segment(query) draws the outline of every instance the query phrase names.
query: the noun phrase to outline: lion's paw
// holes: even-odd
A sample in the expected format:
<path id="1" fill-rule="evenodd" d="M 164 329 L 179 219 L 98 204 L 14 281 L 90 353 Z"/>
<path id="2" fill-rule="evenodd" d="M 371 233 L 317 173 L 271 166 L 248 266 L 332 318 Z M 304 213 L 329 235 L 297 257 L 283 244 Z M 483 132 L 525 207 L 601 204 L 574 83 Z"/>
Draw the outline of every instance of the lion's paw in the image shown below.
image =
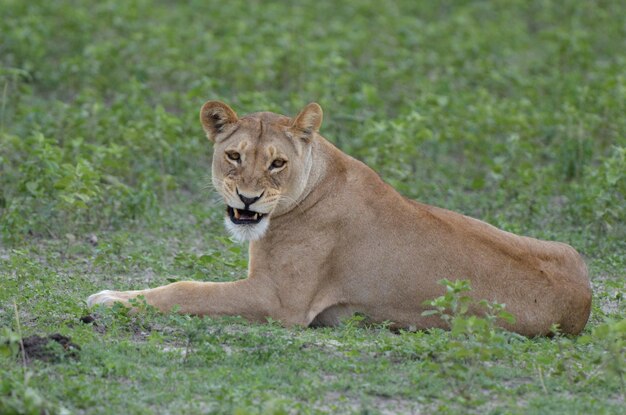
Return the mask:
<path id="1" fill-rule="evenodd" d="M 87 302 L 88 307 L 92 307 L 99 304 L 110 306 L 117 302 L 126 302 L 127 298 L 126 299 L 122 292 L 108 290 L 104 290 L 99 292 L 88 297 Z"/>

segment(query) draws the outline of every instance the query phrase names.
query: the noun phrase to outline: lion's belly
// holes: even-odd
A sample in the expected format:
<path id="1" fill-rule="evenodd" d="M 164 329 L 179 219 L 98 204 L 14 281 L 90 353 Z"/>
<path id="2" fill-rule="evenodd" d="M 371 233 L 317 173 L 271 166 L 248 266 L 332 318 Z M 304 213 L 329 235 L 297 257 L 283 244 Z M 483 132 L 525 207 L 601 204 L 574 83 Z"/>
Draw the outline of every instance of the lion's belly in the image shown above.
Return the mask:
<path id="1" fill-rule="evenodd" d="M 338 304 L 329 307 L 325 309 L 317 315 L 314 319 L 310 324 L 310 326 L 317 327 L 329 327 L 336 326 L 343 320 L 352 316 L 356 313 L 360 311 L 357 307 L 352 306 L 343 304 Z"/>
<path id="2" fill-rule="evenodd" d="M 310 324 L 311 327 L 333 327 L 338 325 L 343 321 L 357 314 L 364 316 L 367 321 L 374 323 L 390 323 L 392 328 L 399 328 L 413 330 L 425 329 L 435 327 L 444 327 L 443 321 L 435 317 L 427 317 L 421 316 L 421 309 L 417 304 L 407 307 L 394 307 L 393 305 L 375 304 L 364 304 L 358 305 L 336 304 L 325 309 L 316 316 Z"/>

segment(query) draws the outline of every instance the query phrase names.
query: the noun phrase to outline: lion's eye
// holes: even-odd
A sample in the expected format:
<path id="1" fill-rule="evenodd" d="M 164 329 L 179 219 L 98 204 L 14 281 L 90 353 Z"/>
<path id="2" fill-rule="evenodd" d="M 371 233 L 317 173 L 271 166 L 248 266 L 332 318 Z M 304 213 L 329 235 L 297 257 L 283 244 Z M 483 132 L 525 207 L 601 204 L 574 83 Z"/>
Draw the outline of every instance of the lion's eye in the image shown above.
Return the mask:
<path id="1" fill-rule="evenodd" d="M 276 159 L 271 163 L 270 168 L 271 169 L 277 169 L 282 167 L 286 164 L 286 160 L 282 159 Z"/>
<path id="2" fill-rule="evenodd" d="M 231 152 L 227 152 L 226 154 L 229 159 L 233 161 L 239 161 L 241 157 L 239 153 L 235 151 L 229 151 Z"/>

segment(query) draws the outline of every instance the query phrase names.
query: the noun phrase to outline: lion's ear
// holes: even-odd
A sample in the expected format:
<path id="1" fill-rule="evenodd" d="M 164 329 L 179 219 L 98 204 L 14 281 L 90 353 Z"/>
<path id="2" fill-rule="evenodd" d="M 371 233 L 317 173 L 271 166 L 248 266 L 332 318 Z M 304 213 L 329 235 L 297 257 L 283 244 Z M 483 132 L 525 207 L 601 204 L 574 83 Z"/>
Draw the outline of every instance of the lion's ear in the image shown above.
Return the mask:
<path id="1" fill-rule="evenodd" d="M 310 103 L 295 117 L 292 123 L 292 127 L 304 134 L 304 138 L 309 138 L 315 132 L 319 131 L 323 118 L 323 112 L 321 107 L 316 103 Z"/>
<path id="2" fill-rule="evenodd" d="M 215 141 L 216 136 L 224 131 L 228 126 L 237 122 L 238 118 L 235 112 L 227 105 L 219 101 L 207 101 L 202 107 L 200 113 L 200 120 L 208 138 L 212 141 Z"/>

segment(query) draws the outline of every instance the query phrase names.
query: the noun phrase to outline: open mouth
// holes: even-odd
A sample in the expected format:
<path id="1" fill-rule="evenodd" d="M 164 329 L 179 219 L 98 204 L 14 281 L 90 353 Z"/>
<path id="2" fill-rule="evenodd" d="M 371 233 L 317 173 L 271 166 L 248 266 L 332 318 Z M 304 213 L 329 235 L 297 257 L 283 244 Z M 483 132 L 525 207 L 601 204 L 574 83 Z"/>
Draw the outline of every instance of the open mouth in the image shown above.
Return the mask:
<path id="1" fill-rule="evenodd" d="M 249 210 L 233 208 L 234 207 L 227 206 L 227 210 L 230 220 L 235 224 L 251 224 L 253 225 L 259 223 L 265 215 L 261 213 Z"/>

